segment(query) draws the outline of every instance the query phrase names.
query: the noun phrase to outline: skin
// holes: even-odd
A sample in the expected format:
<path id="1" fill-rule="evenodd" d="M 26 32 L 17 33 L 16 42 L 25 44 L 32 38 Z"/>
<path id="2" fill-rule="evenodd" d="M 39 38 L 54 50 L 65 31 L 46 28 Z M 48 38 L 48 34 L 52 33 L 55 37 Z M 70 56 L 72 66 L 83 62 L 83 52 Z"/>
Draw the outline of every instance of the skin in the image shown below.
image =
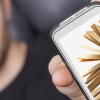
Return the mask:
<path id="1" fill-rule="evenodd" d="M 2 17 L 2 13 L 0 11 L 0 22 L 1 20 L 0 25 L 0 41 L 1 39 L 0 44 L 0 52 L 4 51 L 1 49 L 3 49 L 2 47 L 2 43 L 3 39 L 2 41 L 3 37 L 2 35 L 4 34 L 1 34 L 3 30 L 2 23 L 2 19 L 1 21 Z M 0 54 L 0 66 L 1 64 L 2 58 L 2 54 Z M 0 7 L 0 9 L 1 9 L 1 8 Z"/>
<path id="2" fill-rule="evenodd" d="M 10 2 L 8 2 L 9 0 L 6 1 L 6 2 L 1 5 L 6 7 L 7 8 L 3 9 L 4 8 L 0 6 L 0 10 L 4 10 L 3 11 L 0 11 L 0 67 L 2 63 L 7 50 L 6 51 L 7 47 L 8 43 L 9 45 L 9 40 L 11 39 L 8 39 L 9 34 L 6 34 L 5 30 L 6 32 L 6 29 L 4 27 L 4 18 L 5 16 L 3 15 L 9 16 L 5 18 L 5 20 L 8 19 L 10 19 L 10 15 L 9 17 L 10 12 L 9 14 L 6 12 L 11 11 Z M 7 4 L 8 4 L 8 5 L 7 6 Z"/>
<path id="3" fill-rule="evenodd" d="M 63 93 L 64 95 L 68 96 L 73 100 L 85 100 L 85 99 L 76 83 L 75 82 L 73 78 L 67 68 L 64 64 L 62 60 L 59 55 L 55 56 L 54 56 L 50 62 L 48 66 L 48 68 L 52 78 L 52 81 L 59 92 Z M 27 47 L 25 43 L 20 43 L 20 44 L 15 42 L 15 41 L 12 40 L 10 43 L 9 50 L 8 48 L 8 53 L 6 57 L 8 59 L 6 59 L 4 64 L 2 68 L 1 70 L 0 68 L 0 91 L 2 92 L 15 78 L 20 72 L 21 71 L 23 67 L 22 66 L 24 63 L 26 56 Z M 11 5 L 10 0 L 3 0 L 4 2 L 5 9 L 5 13 L 7 18 L 5 19 L 10 19 L 11 15 L 10 17 L 11 13 L 10 15 L 11 9 Z M 3 36 L 3 34 L 0 34 L 0 37 L 2 37 L 0 40 L 0 43 L 5 43 L 2 40 Z M 0 48 L 2 49 L 2 44 L 0 44 L 1 46 Z M 99 1 L 100 3 L 100 0 L 96 0 L 94 1 Z M 1 49 L 0 53 L 1 55 L 2 51 Z M 17 59 L 17 63 L 16 65 L 16 61 Z M 1 18 L 0 21 L 1 23 Z M 1 30 L 0 32 L 2 33 Z M 11 62 L 12 60 L 12 64 Z"/>
<path id="4" fill-rule="evenodd" d="M 3 3 L 2 4 L 4 8 L 3 9 L 2 11 L 1 6 L 0 4 L 0 63 L 2 63 L 2 59 L 4 59 L 3 64 L 0 65 L 0 92 L 2 92 L 16 77 L 20 72 L 22 70 L 23 66 L 23 65 L 25 62 L 26 55 L 27 49 L 27 45 L 24 43 L 18 43 L 13 40 L 10 35 L 9 32 L 4 31 L 7 30 L 4 26 L 3 21 L 5 20 L 9 21 L 7 20 L 10 20 L 11 16 L 10 15 L 10 7 L 9 9 L 10 5 L 9 7 L 10 1 L 8 0 L 4 0 L 3 1 Z M 8 1 L 9 1 L 8 6 L 7 3 Z M 5 60 L 4 58 L 5 55 Z M 17 64 L 16 62 L 17 60 Z"/>
<path id="5" fill-rule="evenodd" d="M 0 66 L 3 60 L 3 57 L 4 57 L 5 45 L 7 41 L 5 41 L 5 44 L 4 44 L 4 40 L 7 40 L 7 38 L 4 31 L 4 27 L 3 27 L 4 26 L 4 21 L 2 20 L 3 19 L 3 13 L 0 11 L 0 51 L 1 53 L 0 53 Z M 1 10 L 2 8 L 0 7 Z M 4 45 L 4 46 L 3 46 Z"/>

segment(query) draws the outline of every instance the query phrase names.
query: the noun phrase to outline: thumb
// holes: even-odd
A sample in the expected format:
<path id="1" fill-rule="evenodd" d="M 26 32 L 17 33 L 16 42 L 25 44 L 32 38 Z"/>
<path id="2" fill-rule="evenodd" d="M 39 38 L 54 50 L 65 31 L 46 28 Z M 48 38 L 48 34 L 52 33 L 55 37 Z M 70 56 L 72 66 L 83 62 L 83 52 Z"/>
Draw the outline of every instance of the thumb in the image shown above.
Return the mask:
<path id="1" fill-rule="evenodd" d="M 59 91 L 65 95 L 68 96 L 73 100 L 85 100 L 85 98 L 82 93 L 80 89 L 76 83 L 73 79 L 70 73 L 66 67 L 65 67 L 64 63 L 62 63 L 57 66 L 59 67 L 52 75 L 52 80 L 54 84 L 58 90 Z"/>
<path id="2" fill-rule="evenodd" d="M 54 84 L 58 91 L 62 93 L 67 96 L 68 96 L 73 100 L 85 100 L 85 98 L 82 93 L 81 91 L 74 80 L 73 79 L 70 73 L 65 65 L 61 59 L 60 56 L 55 56 L 51 61 L 49 65 L 49 70 L 52 77 L 52 80 Z"/>

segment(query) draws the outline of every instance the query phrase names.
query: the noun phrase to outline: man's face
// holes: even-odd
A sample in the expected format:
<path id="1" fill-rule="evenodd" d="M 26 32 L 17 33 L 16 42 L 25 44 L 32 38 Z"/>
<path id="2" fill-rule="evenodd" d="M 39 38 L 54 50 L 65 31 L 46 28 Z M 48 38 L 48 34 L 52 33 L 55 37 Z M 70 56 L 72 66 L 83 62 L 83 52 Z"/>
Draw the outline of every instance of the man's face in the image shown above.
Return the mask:
<path id="1" fill-rule="evenodd" d="M 1 64 L 3 53 L 4 49 L 3 45 L 4 41 L 4 36 L 3 29 L 4 31 L 3 25 L 4 27 L 3 22 L 3 15 L 1 5 L 0 6 L 0 64 Z"/>
<path id="2" fill-rule="evenodd" d="M 8 8 L 10 7 L 8 6 L 7 5 L 8 2 L 5 1 L 10 1 L 8 0 L 4 0 L 4 1 L 2 4 L 1 2 L 0 9 L 0 67 L 3 62 L 3 60 L 7 51 L 7 48 L 9 41 L 8 37 L 9 38 L 8 34 L 9 35 L 6 30 L 7 30 L 5 24 L 5 22 L 4 21 L 9 19 L 10 18 L 8 13 L 10 13 L 6 11 L 8 11 L 7 7 Z M 3 8 L 2 9 L 2 7 L 3 7 Z"/>

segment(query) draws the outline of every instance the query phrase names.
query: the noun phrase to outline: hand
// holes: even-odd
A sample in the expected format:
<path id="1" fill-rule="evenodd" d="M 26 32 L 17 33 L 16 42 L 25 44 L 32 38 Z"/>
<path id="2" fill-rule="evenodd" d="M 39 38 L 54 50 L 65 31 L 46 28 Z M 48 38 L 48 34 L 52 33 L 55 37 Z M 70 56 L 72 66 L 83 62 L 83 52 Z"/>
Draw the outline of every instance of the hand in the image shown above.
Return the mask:
<path id="1" fill-rule="evenodd" d="M 52 80 L 57 89 L 62 93 L 68 96 L 73 100 L 85 100 L 85 98 L 79 88 L 76 83 L 73 79 L 70 73 L 65 65 L 59 55 L 58 55 L 54 57 L 53 57 L 49 64 L 49 69 L 50 73 L 52 76 Z M 96 96 L 96 98 L 94 99 L 98 100 L 98 98 L 100 98 L 99 94 L 97 97 L 97 95 L 99 92 L 99 88 L 93 92 L 94 96 Z M 95 86 L 93 86 L 94 82 L 95 82 L 96 85 L 96 78 L 95 81 L 93 81 L 92 86 L 90 90 L 95 88 Z M 98 69 L 98 63 L 95 67 L 95 68 L 97 67 Z M 98 81 L 100 82 L 97 78 L 97 83 Z M 99 70 L 96 72 L 99 73 Z M 91 78 L 90 76 L 89 78 Z"/>
<path id="2" fill-rule="evenodd" d="M 49 71 L 52 77 L 52 80 L 58 91 L 59 91 L 67 96 L 68 96 L 73 100 L 85 100 L 85 98 L 82 93 L 81 91 L 74 80 L 73 79 L 73 78 L 65 65 L 59 55 L 58 55 L 54 57 L 53 57 L 49 64 Z M 96 2 L 94 1 L 99 2 L 100 2 L 100 0 L 93 0 L 90 2 Z"/>
<path id="3" fill-rule="evenodd" d="M 73 100 L 85 100 L 85 98 L 79 88 L 76 83 L 73 79 L 73 78 L 65 65 L 59 55 L 58 55 L 54 57 L 53 57 L 49 64 L 49 71 L 52 77 L 52 80 L 54 84 L 58 90 L 59 91 L 67 96 L 68 96 Z"/>

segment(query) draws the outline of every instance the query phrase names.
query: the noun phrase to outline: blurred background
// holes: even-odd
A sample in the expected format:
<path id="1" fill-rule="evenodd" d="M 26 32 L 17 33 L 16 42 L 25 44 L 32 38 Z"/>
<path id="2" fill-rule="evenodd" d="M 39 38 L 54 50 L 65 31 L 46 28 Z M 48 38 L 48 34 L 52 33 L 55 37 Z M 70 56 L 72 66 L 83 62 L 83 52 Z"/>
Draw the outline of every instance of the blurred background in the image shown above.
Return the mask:
<path id="1" fill-rule="evenodd" d="M 50 30 L 56 25 L 64 19 L 68 17 L 72 14 L 76 12 L 78 10 L 82 8 L 90 2 L 91 0 L 60 0 L 42 0 L 41 2 L 38 0 L 12 0 L 13 8 L 13 17 L 11 23 L 11 28 L 13 32 L 12 32 L 15 38 L 19 40 L 24 40 L 29 41 L 34 39 L 31 38 L 33 38 L 37 35 L 45 35 L 49 36 Z"/>

